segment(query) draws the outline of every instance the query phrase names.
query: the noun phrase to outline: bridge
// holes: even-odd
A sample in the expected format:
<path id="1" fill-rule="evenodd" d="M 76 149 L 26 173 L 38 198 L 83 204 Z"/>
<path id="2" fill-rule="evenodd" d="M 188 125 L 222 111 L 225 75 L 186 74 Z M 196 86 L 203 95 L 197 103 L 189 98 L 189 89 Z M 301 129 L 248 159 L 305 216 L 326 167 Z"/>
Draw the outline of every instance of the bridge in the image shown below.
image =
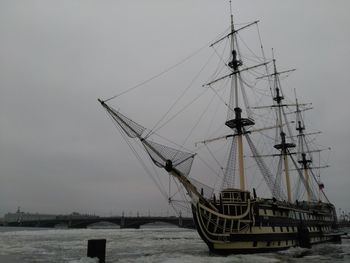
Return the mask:
<path id="1" fill-rule="evenodd" d="M 58 216 L 54 219 L 46 219 L 26 220 L 11 222 L 3 222 L 3 226 L 30 227 L 35 227 L 52 228 L 56 227 L 79 228 L 85 228 L 92 225 L 99 223 L 109 223 L 113 224 L 118 225 L 122 228 L 130 228 L 139 229 L 142 225 L 154 223 L 159 222 L 171 224 L 179 227 L 188 228 L 195 228 L 195 226 L 192 218 L 178 217 L 152 217 L 148 216 L 130 217 L 121 216 L 109 217 L 78 217 L 62 216 Z"/>

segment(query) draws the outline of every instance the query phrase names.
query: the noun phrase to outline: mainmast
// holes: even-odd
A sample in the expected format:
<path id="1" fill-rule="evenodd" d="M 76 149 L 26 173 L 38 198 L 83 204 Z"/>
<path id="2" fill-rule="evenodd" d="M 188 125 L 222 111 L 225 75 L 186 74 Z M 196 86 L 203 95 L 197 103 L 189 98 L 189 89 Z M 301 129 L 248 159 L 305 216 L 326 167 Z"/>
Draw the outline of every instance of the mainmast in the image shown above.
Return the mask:
<path id="1" fill-rule="evenodd" d="M 279 74 L 280 74 L 277 70 L 276 64 L 276 60 L 273 58 L 274 73 L 272 74 L 274 77 L 274 86 L 275 96 L 273 99 L 277 104 L 277 111 L 278 115 L 277 124 L 280 134 L 280 139 L 281 139 L 280 143 L 275 145 L 274 148 L 281 151 L 281 156 L 283 159 L 284 168 L 286 185 L 288 202 L 292 202 L 291 183 L 290 184 L 289 167 L 288 160 L 289 152 L 288 148 L 293 148 L 296 146 L 294 143 L 290 143 L 286 142 L 286 133 L 284 132 L 283 125 L 282 117 L 283 111 L 283 107 L 286 106 L 282 104 L 282 102 L 284 98 L 280 87 L 279 78 Z"/>

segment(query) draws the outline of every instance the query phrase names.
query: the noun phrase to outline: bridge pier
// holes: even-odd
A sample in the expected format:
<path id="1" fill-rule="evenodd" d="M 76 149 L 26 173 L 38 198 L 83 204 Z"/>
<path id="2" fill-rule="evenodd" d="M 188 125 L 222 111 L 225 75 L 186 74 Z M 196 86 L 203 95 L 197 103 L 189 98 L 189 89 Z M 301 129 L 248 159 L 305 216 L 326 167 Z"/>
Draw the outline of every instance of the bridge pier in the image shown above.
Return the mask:
<path id="1" fill-rule="evenodd" d="M 120 220 L 120 228 L 125 228 L 125 218 L 123 214 Z"/>
<path id="2" fill-rule="evenodd" d="M 183 227 L 183 220 L 181 214 L 179 215 L 179 219 L 178 223 L 179 227 Z"/>

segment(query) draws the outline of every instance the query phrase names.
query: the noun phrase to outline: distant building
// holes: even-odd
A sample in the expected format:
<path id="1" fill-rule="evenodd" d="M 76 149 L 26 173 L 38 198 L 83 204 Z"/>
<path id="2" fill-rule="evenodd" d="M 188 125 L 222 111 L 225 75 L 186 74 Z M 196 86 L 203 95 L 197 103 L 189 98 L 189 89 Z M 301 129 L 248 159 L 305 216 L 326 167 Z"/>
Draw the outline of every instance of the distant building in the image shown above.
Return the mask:
<path id="1" fill-rule="evenodd" d="M 30 213 L 21 212 L 19 207 L 15 213 L 9 213 L 5 214 L 3 221 L 6 222 L 15 222 L 28 221 L 47 220 L 52 219 L 56 219 L 56 215 L 48 214 Z"/>

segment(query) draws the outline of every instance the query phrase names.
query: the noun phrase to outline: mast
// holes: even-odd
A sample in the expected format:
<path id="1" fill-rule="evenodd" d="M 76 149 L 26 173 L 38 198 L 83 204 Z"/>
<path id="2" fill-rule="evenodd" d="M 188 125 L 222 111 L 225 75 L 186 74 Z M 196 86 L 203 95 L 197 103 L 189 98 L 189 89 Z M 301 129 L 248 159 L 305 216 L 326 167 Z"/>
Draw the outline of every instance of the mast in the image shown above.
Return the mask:
<path id="1" fill-rule="evenodd" d="M 244 96 L 243 83 L 241 83 L 241 72 L 248 71 L 268 64 L 270 62 L 264 62 L 253 66 L 240 68 L 243 64 L 239 57 L 239 54 L 236 35 L 240 31 L 258 23 L 260 21 L 255 21 L 237 29 L 235 29 L 231 3 L 230 0 L 230 19 L 231 29 L 229 33 L 210 45 L 210 48 L 219 43 L 223 40 L 228 38 L 230 42 L 230 61 L 226 65 L 230 71 L 229 73 L 203 85 L 204 86 L 208 86 L 212 88 L 212 85 L 220 81 L 230 77 L 231 78 L 230 85 L 230 90 L 227 117 L 225 125 L 232 129 L 232 134 L 224 137 L 233 137 L 234 142 L 231 147 L 227 168 L 232 163 L 236 164 L 238 162 L 240 188 L 243 192 L 245 189 L 244 160 L 243 136 L 247 136 L 246 126 L 253 126 L 255 123 L 253 119 L 249 118 L 242 118 L 242 109 L 240 106 L 239 96 Z M 232 180 L 226 180 L 226 175 L 225 175 L 223 183 L 226 187 L 234 187 L 234 175 L 226 174 L 233 177 Z M 239 94 L 239 87 L 242 91 L 242 94 Z M 213 141 L 212 139 L 207 141 Z"/>
<path id="2" fill-rule="evenodd" d="M 238 78 L 240 73 L 239 67 L 243 64 L 241 60 L 238 59 L 237 55 L 237 51 L 235 45 L 236 37 L 233 19 L 232 8 L 231 9 L 231 47 L 232 60 L 227 64 L 231 69 L 232 73 L 230 95 L 230 102 L 228 112 L 228 118 L 225 125 L 234 130 L 234 135 L 237 140 L 238 160 L 239 170 L 240 186 L 240 190 L 244 191 L 245 189 L 244 161 L 243 139 L 244 131 L 244 126 L 248 126 L 255 125 L 253 121 L 247 118 L 242 118 L 241 116 L 242 110 L 239 106 L 238 82 Z M 231 0 L 230 5 L 231 7 Z"/>
<path id="3" fill-rule="evenodd" d="M 312 161 L 311 158 L 307 158 L 305 149 L 304 145 L 306 144 L 304 131 L 305 129 L 305 125 L 303 121 L 302 120 L 301 111 L 299 107 L 298 101 L 296 98 L 296 113 L 297 125 L 296 129 L 298 132 L 298 144 L 299 148 L 298 152 L 300 152 L 302 158 L 297 161 L 302 165 L 302 167 L 304 174 L 306 186 L 307 196 L 307 201 L 311 203 L 311 195 L 310 182 L 309 169 L 309 165 Z"/>
<path id="4" fill-rule="evenodd" d="M 292 202 L 291 183 L 290 185 L 289 167 L 288 159 L 289 153 L 289 148 L 294 148 L 296 145 L 293 143 L 287 143 L 286 140 L 286 135 L 283 128 L 283 124 L 282 117 L 284 104 L 283 106 L 282 101 L 284 98 L 280 87 L 279 78 L 279 74 L 281 74 L 277 71 L 276 62 L 276 61 L 273 57 L 274 74 L 273 72 L 274 80 L 274 86 L 275 96 L 273 99 L 277 104 L 277 111 L 278 115 L 277 122 L 278 130 L 279 128 L 281 142 L 280 143 L 275 145 L 274 148 L 281 151 L 281 155 L 283 159 L 284 168 L 286 185 L 288 202 Z"/>

